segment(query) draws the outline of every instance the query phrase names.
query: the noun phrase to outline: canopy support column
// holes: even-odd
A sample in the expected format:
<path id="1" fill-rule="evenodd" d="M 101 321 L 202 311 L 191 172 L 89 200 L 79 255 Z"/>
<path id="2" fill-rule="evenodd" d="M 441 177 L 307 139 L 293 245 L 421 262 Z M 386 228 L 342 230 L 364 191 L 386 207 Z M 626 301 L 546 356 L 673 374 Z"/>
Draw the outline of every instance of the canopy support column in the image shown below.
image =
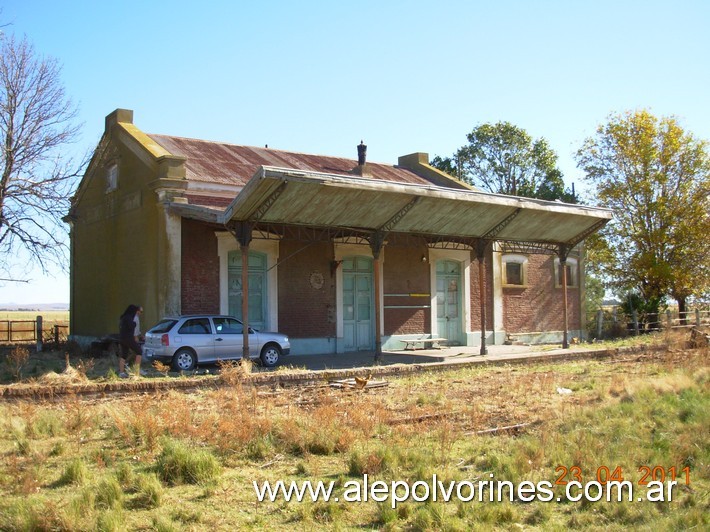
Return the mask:
<path id="1" fill-rule="evenodd" d="M 369 238 L 369 241 L 373 256 L 374 279 L 375 317 L 375 349 L 374 362 L 376 365 L 382 363 L 382 334 L 380 297 L 382 282 L 380 274 L 380 256 L 382 248 L 384 244 L 385 232 L 378 231 Z"/>
<path id="2" fill-rule="evenodd" d="M 240 246 L 242 267 L 241 277 L 242 291 L 242 313 L 243 337 L 242 362 L 250 361 L 249 330 L 249 319 L 248 312 L 249 304 L 248 271 L 249 246 L 252 239 L 252 234 L 253 224 L 246 222 L 233 222 L 228 225 L 228 228 L 235 237 Z"/>
<path id="3" fill-rule="evenodd" d="M 567 258 L 569 251 L 569 247 L 564 244 L 560 244 L 558 252 L 559 260 L 559 264 L 562 274 L 561 279 L 563 295 L 563 335 L 562 348 L 566 349 L 569 348 L 568 337 L 568 301 L 567 278 L 567 267 L 566 269 Z"/>
<path id="4" fill-rule="evenodd" d="M 485 280 L 485 255 L 490 241 L 483 239 L 479 239 L 476 243 L 475 250 L 478 263 L 479 289 L 481 324 L 481 338 L 480 355 L 486 355 L 488 352 L 486 342 L 486 295 L 485 291 L 486 287 Z"/>

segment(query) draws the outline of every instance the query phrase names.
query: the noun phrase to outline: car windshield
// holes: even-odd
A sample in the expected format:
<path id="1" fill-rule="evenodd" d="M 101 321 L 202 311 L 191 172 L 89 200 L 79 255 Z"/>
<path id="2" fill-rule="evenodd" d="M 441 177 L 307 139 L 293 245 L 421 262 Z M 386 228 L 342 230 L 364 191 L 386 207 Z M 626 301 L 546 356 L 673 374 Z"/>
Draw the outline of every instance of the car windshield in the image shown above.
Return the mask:
<path id="1" fill-rule="evenodd" d="M 147 332 L 151 333 L 160 334 L 166 333 L 177 323 L 177 319 L 163 319 L 156 325 Z"/>

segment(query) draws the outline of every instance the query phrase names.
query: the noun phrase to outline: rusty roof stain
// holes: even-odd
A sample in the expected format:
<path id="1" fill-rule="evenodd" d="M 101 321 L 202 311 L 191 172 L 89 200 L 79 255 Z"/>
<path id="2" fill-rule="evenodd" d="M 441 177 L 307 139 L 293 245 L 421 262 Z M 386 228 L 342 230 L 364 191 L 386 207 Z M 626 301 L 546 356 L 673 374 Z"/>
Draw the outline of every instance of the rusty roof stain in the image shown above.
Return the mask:
<path id="1" fill-rule="evenodd" d="M 357 166 L 357 160 L 339 157 L 316 155 L 285 151 L 264 147 L 262 148 L 156 134 L 147 134 L 150 138 L 174 155 L 186 157 L 186 178 L 191 181 L 214 183 L 238 186 L 245 186 L 261 165 L 340 175 L 353 176 L 352 170 Z M 398 166 L 368 162 L 367 166 L 371 174 L 368 178 L 405 184 L 418 184 L 427 185 L 431 182 L 409 170 Z"/>

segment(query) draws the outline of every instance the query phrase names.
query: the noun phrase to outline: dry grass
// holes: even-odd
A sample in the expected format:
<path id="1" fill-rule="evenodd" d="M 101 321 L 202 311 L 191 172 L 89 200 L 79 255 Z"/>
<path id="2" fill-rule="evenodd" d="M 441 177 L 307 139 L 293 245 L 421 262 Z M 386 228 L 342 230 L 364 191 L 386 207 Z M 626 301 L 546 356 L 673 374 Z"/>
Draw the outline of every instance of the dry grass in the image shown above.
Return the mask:
<path id="1" fill-rule="evenodd" d="M 363 390 L 333 389 L 324 384 L 281 389 L 256 388 L 240 364 L 223 365 L 220 378 L 227 386 L 195 393 L 169 392 L 87 400 L 72 397 L 45 404 L 26 402 L 0 404 L 0 487 L 5 495 L 0 529 L 27 528 L 26 524 L 45 515 L 48 525 L 90 529 L 116 522 L 124 528 L 200 529 L 275 528 L 345 528 L 466 529 L 489 526 L 588 527 L 594 514 L 606 526 L 676 526 L 676 521 L 654 509 L 604 509 L 567 505 L 485 505 L 473 511 L 467 506 L 410 503 L 393 513 L 375 504 L 350 507 L 332 503 L 255 505 L 251 480 L 310 479 L 336 480 L 341 485 L 348 476 L 366 474 L 382 479 L 425 479 L 433 474 L 454 480 L 479 478 L 493 471 L 498 478 L 536 480 L 553 476 L 556 465 L 578 463 L 587 468 L 617 464 L 630 470 L 637 463 L 692 464 L 698 490 L 710 486 L 710 472 L 702 446 L 710 439 L 710 423 L 704 410 L 710 375 L 707 350 L 690 351 L 676 350 L 629 355 L 610 360 L 524 366 L 481 367 L 420 374 L 390 380 L 389 387 Z M 692 526 L 700 526 L 707 502 L 690 493 L 671 508 Z M 517 432 L 476 435 L 476 431 L 533 422 Z M 557 393 L 558 387 L 573 390 L 568 396 Z M 78 506 L 84 509 L 81 518 L 70 511 Z M 191 463 L 190 455 L 200 456 L 203 462 Z M 125 495 L 117 496 L 117 483 Z"/>

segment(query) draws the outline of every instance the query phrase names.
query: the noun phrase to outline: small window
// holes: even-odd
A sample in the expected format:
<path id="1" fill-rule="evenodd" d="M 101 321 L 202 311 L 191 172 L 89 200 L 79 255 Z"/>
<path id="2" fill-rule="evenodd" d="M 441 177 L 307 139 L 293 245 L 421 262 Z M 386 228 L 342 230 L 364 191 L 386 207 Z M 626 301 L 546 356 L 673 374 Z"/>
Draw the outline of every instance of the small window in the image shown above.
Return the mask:
<path id="1" fill-rule="evenodd" d="M 178 332 L 180 334 L 188 335 L 189 334 L 211 334 L 211 330 L 210 323 L 208 318 L 196 318 L 186 320 L 184 324 L 180 328 Z"/>
<path id="2" fill-rule="evenodd" d="M 112 164 L 107 168 L 106 173 L 106 192 L 110 192 L 117 189 L 118 185 L 118 164 Z"/>
<path id="3" fill-rule="evenodd" d="M 528 258 L 522 255 L 517 255 L 507 254 L 502 257 L 503 284 L 507 286 L 525 286 L 527 283 L 527 268 Z"/>
<path id="4" fill-rule="evenodd" d="M 567 287 L 578 287 L 578 264 L 576 259 L 568 258 L 566 262 L 567 283 Z M 556 258 L 554 264 L 555 286 L 558 287 L 563 287 L 563 271 L 560 267 L 560 263 L 559 258 Z"/>
<path id="5" fill-rule="evenodd" d="M 522 263 L 508 262 L 506 265 L 506 284 L 523 285 Z"/>

